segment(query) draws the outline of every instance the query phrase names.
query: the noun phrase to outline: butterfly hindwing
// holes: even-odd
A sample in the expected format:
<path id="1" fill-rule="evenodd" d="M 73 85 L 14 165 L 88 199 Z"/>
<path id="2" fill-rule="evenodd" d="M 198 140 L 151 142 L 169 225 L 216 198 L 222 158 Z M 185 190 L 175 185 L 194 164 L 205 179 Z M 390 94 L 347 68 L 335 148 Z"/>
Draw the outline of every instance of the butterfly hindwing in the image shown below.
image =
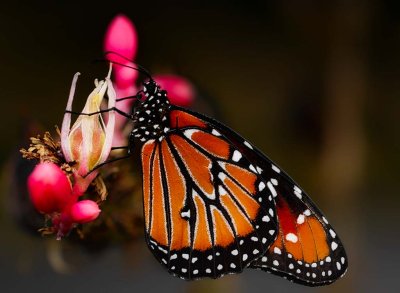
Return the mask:
<path id="1" fill-rule="evenodd" d="M 317 286 L 332 283 L 344 274 L 347 268 L 347 258 L 342 244 L 336 233 L 326 219 L 305 193 L 291 180 L 284 174 L 274 174 L 274 178 L 278 184 L 274 187 L 276 194 L 275 200 L 277 209 L 279 226 L 279 232 L 278 237 L 263 257 L 253 262 L 251 267 L 255 268 L 259 268 L 285 277 L 292 281 L 312 286 Z"/>
<path id="2" fill-rule="evenodd" d="M 142 159 L 145 223 L 147 242 L 154 255 L 171 273 L 185 279 L 208 277 L 216 278 L 228 273 L 239 273 L 252 262 L 263 255 L 276 238 L 277 228 L 275 205 L 265 189 L 266 184 L 248 160 L 242 156 L 236 146 L 224 138 L 213 125 L 185 111 L 173 108 L 169 114 L 169 129 L 162 138 L 149 140 L 142 146 Z"/>

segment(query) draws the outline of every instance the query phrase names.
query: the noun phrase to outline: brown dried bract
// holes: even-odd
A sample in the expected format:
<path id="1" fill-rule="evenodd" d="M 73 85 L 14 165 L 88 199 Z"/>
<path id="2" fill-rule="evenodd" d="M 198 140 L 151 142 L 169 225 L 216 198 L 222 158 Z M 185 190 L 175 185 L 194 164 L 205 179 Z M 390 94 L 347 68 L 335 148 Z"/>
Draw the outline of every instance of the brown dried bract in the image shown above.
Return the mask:
<path id="1" fill-rule="evenodd" d="M 45 132 L 43 136 L 37 135 L 37 137 L 30 137 L 31 142 L 30 146 L 27 150 L 22 148 L 20 151 L 23 157 L 30 160 L 35 159 L 41 162 L 52 162 L 60 166 L 61 169 L 68 174 L 72 174 L 73 171 L 72 168 L 75 162 L 66 162 L 64 157 L 62 153 L 61 146 L 60 142 L 54 140 L 49 132 Z M 56 129 L 59 134 L 58 127 Z"/>

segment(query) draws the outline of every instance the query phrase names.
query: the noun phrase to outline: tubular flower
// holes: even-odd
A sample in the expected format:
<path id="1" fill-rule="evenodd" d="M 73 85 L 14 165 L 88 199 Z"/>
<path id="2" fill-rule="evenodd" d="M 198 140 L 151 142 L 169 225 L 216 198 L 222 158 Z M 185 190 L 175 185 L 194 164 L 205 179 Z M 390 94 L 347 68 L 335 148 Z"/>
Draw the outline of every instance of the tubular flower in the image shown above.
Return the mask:
<path id="1" fill-rule="evenodd" d="M 71 113 L 74 94 L 79 73 L 76 73 L 73 79 L 69 98 L 61 129 L 61 145 L 63 153 L 67 161 L 76 161 L 78 165 L 76 174 L 82 177 L 86 177 L 94 168 L 106 160 L 111 150 L 115 124 L 115 112 L 110 110 L 106 125 L 100 112 L 100 106 L 104 98 L 106 91 L 108 98 L 108 108 L 115 108 L 116 96 L 110 77 L 111 69 L 105 80 L 95 82 L 96 87 L 89 96 L 83 109 L 81 114 L 71 128 Z"/>

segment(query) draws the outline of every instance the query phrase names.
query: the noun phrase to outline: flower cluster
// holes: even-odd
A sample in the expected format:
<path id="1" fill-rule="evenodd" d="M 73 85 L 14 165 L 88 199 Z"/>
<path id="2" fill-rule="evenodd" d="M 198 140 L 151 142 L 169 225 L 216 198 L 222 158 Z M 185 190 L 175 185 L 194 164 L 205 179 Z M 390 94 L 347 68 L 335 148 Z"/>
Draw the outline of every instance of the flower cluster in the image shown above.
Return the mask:
<path id="1" fill-rule="evenodd" d="M 97 167 L 106 161 L 110 152 L 115 124 L 115 113 L 110 111 L 107 122 L 104 122 L 100 112 L 100 106 L 107 91 L 108 106 L 111 110 L 115 105 L 115 93 L 110 78 L 111 71 L 104 81 L 95 81 L 95 88 L 88 98 L 82 112 L 71 128 L 72 110 L 72 103 L 79 73 L 75 74 L 72 84 L 69 98 L 61 129 L 61 146 L 64 162 L 71 162 L 71 170 L 67 173 L 49 158 L 39 154 L 44 152 L 37 151 L 42 162 L 38 164 L 28 178 L 28 187 L 31 201 L 37 210 L 47 216 L 51 223 L 49 231 L 57 234 L 57 238 L 63 237 L 77 224 L 87 223 L 96 219 L 101 211 L 96 201 L 88 199 L 80 200 L 98 174 Z"/>
<path id="2" fill-rule="evenodd" d="M 43 138 L 32 138 L 31 148 L 22 151 L 24 157 L 30 159 L 39 159 L 40 162 L 29 176 L 27 183 L 31 201 L 34 207 L 48 219 L 48 226 L 41 231 L 56 234 L 59 240 L 66 235 L 78 224 L 84 224 L 94 221 L 99 215 L 101 211 L 98 203 L 105 198 L 106 191 L 98 169 L 108 158 L 113 146 L 123 146 L 127 144 L 127 131 L 132 131 L 127 127 L 126 118 L 109 109 L 117 108 L 126 113 L 130 113 L 133 99 L 117 99 L 136 95 L 138 90 L 136 85 L 139 73 L 131 68 L 137 66 L 133 63 L 136 56 L 138 47 L 138 39 L 135 27 L 131 21 L 125 15 L 117 15 L 110 24 L 106 32 L 104 42 L 104 52 L 114 52 L 106 57 L 113 63 L 105 80 L 95 81 L 95 88 L 88 97 L 82 111 L 77 113 L 72 112 L 72 106 L 79 73 L 74 75 L 60 133 L 61 141 L 56 143 L 47 132 Z M 155 75 L 154 79 L 168 92 L 172 103 L 181 106 L 190 106 L 193 102 L 195 95 L 194 87 L 185 77 L 170 75 Z M 96 186 L 96 192 L 88 191 L 91 185 Z M 76 121 L 72 124 L 74 114 L 78 114 Z M 107 112 L 103 118 L 103 112 Z"/>

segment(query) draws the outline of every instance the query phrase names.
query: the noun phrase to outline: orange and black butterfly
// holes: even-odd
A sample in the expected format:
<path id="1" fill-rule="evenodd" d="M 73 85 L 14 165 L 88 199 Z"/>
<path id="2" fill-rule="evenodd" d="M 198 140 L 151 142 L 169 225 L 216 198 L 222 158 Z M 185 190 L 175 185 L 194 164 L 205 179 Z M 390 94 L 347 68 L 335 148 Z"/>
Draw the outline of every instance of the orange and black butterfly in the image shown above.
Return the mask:
<path id="1" fill-rule="evenodd" d="M 173 275 L 189 280 L 207 277 L 218 278 L 225 274 L 238 273 L 245 268 L 258 268 L 287 278 L 295 282 L 311 286 L 325 285 L 334 281 L 343 275 L 347 268 L 347 259 L 343 246 L 336 233 L 319 210 L 293 180 L 251 144 L 232 130 L 217 121 L 202 115 L 170 104 L 166 93 L 151 79 L 143 86 L 144 101 L 138 100 L 131 117 L 135 124 L 130 136 L 129 148 L 132 153 L 135 144 L 140 141 L 143 181 L 145 232 L 147 244 L 158 261 Z"/>

